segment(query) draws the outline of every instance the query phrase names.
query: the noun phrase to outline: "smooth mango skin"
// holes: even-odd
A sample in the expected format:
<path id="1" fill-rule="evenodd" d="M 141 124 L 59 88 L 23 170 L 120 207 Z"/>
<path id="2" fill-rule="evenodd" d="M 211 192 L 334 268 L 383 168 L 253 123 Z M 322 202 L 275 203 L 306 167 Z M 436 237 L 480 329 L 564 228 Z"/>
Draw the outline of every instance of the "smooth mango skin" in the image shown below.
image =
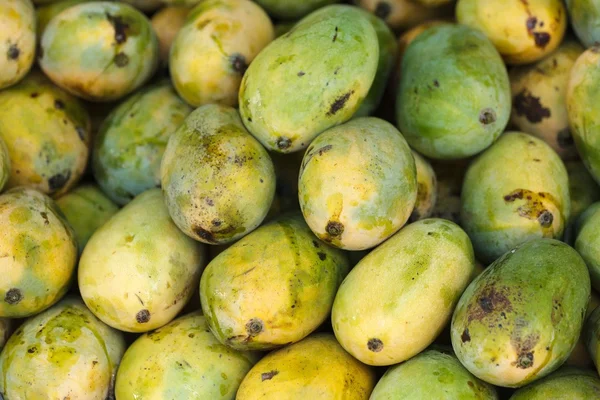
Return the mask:
<path id="1" fill-rule="evenodd" d="M 585 333 L 583 329 L 580 337 L 575 347 L 569 356 L 569 357 L 565 363 L 565 365 L 582 368 L 586 368 L 593 367 L 593 362 L 586 347 L 584 333 Z M 600 297 L 596 291 L 592 290 L 591 293 L 590 301 L 586 310 L 585 320 L 587 320 L 593 312 L 600 304 Z"/>
<path id="2" fill-rule="evenodd" d="M 418 220 L 427 218 L 431 216 L 434 210 L 437 200 L 437 194 L 438 188 L 436 175 L 434 170 L 428 160 L 415 151 L 411 150 L 415 163 L 417 175 L 417 196 L 415 204 L 409 219 L 409 222 L 414 222 Z"/>
<path id="3" fill-rule="evenodd" d="M 425 400 L 433 399 L 446 400 L 462 399 L 467 400 L 497 400 L 498 396 L 494 387 L 478 379 L 466 370 L 452 353 L 441 349 L 431 348 L 401 364 L 390 367 L 376 385 L 369 400 L 394 400 L 398 399 Z"/>
<path id="4" fill-rule="evenodd" d="M 353 0 L 357 5 L 385 21 L 393 30 L 404 30 L 409 29 L 426 21 L 443 15 L 448 13 L 452 13 L 452 9 L 429 8 L 412 0 Z"/>
<path id="5" fill-rule="evenodd" d="M 273 40 L 274 36 L 273 26 L 267 14 L 255 3 L 249 0 L 205 0 L 192 9 L 172 44 L 169 61 L 171 76 L 176 90 L 184 100 L 195 107 L 215 103 L 235 107 L 238 102 L 238 94 L 243 75 L 250 64 L 261 50 Z"/>
<path id="6" fill-rule="evenodd" d="M 374 247 L 398 231 L 407 221 L 414 207 L 417 195 L 416 166 L 410 148 L 403 137 L 392 124 L 378 118 L 367 117 L 355 119 L 328 130 L 317 137 L 306 150 L 300 171 L 298 189 L 301 210 L 308 225 L 319 238 L 337 247 L 348 250 L 363 250 Z"/>
<path id="7" fill-rule="evenodd" d="M 562 369 L 541 380 L 518 390 L 510 397 L 510 400 L 560 400 L 564 399 L 575 400 L 587 400 L 600 398 L 600 380 L 596 374 L 590 371 L 585 370 L 567 369 L 564 373 Z"/>
<path id="8" fill-rule="evenodd" d="M 587 47 L 591 47 L 600 42 L 600 1 L 596 0 L 566 0 L 566 5 L 570 19 L 570 22 L 573 29 L 581 42 Z"/>
<path id="9" fill-rule="evenodd" d="M 162 81 L 157 84 L 145 87 L 120 104 L 105 120 L 95 138 L 92 162 L 94 177 L 104 192 L 116 203 L 120 205 L 126 204 L 139 194 L 154 187 L 160 187 L 160 165 L 169 138 L 179 127 L 192 110 L 177 94 L 169 81 Z"/>
<path id="10" fill-rule="evenodd" d="M 143 14 L 127 4 L 103 1 L 105 2 L 89 2 L 73 6 L 63 11 L 50 21 L 42 36 L 40 46 L 40 67 L 57 85 L 75 95 L 94 102 L 101 102 L 117 100 L 132 92 L 146 82 L 154 72 L 158 64 L 158 41 L 149 21 Z"/>
<path id="11" fill-rule="evenodd" d="M 340 399 L 347 400 L 368 400 L 376 381 L 375 373 L 371 368 L 361 363 L 349 355 L 338 343 L 333 335 L 326 333 L 314 334 L 299 342 L 270 353 L 259 361 L 250 371 L 243 380 L 237 393 L 236 400 L 250 400 L 261 399 L 276 400 L 280 399 L 295 400 L 303 400 L 307 399 L 318 400 Z"/>
<path id="12" fill-rule="evenodd" d="M 376 31 L 364 13 L 354 7 L 333 5 L 319 10 L 302 20 L 289 32 L 270 43 L 254 60 L 243 77 L 239 95 L 240 114 L 247 129 L 269 150 L 285 153 L 289 153 L 305 149 L 316 136 L 327 129 L 347 121 L 354 115 L 371 88 L 378 68 L 379 44 Z"/>
<path id="13" fill-rule="evenodd" d="M 37 24 L 37 37 L 40 38 L 49 22 L 56 16 L 66 9 L 79 4 L 92 1 L 94 0 L 61 0 L 36 8 Z"/>
<path id="14" fill-rule="evenodd" d="M 168 66 L 170 51 L 172 45 L 179 30 L 184 26 L 186 18 L 191 9 L 190 7 L 180 6 L 169 6 L 163 8 L 155 13 L 150 20 L 157 37 L 159 44 L 159 57 L 161 62 L 164 66 Z"/>
<path id="15" fill-rule="evenodd" d="M 207 265 L 200 282 L 200 296 L 203 311 L 211 330 L 220 342 L 238 350 L 268 350 L 299 341 L 307 336 L 321 325 L 330 313 L 336 291 L 349 270 L 348 260 L 343 252 L 320 241 L 312 233 L 300 215 L 295 213 L 283 216 L 263 226 L 226 249 Z"/>
<path id="16" fill-rule="evenodd" d="M 510 92 L 508 74 L 500 56 L 490 41 L 480 32 L 467 26 L 454 24 L 443 24 L 429 28 L 416 37 L 402 56 L 401 73 L 396 103 L 396 115 L 399 129 L 405 136 L 411 147 L 427 157 L 448 160 L 465 158 L 477 154 L 491 145 L 499 136 L 507 125 L 510 113 Z"/>
<path id="17" fill-rule="evenodd" d="M 600 291 L 600 209 L 592 209 L 590 213 L 586 212 L 580 216 L 584 217 L 576 229 L 575 248 L 581 255 L 588 267 L 593 288 Z M 593 203 L 592 207 L 600 203 Z"/>
<path id="18" fill-rule="evenodd" d="M 117 329 L 128 332 L 146 332 L 164 325 L 171 321 L 191 298 L 199 281 L 205 257 L 203 247 L 179 231 L 170 219 L 160 189 L 151 189 L 139 195 L 94 232 L 84 250 L 79 263 L 78 282 L 82 298 L 93 313 L 105 323 Z"/>
<path id="19" fill-rule="evenodd" d="M 90 184 L 84 184 L 74 189 L 56 200 L 56 204 L 62 212 L 70 225 L 73 229 L 78 246 L 80 255 L 92 234 L 118 211 L 119 207 L 110 200 L 96 185 Z"/>
<path id="20" fill-rule="evenodd" d="M 184 233 L 198 241 L 210 244 L 225 244 L 235 241 L 258 227 L 267 215 L 275 194 L 275 174 L 273 164 L 267 152 L 257 140 L 249 134 L 244 127 L 236 110 L 230 107 L 214 104 L 200 107 L 191 113 L 170 138 L 162 159 L 161 170 L 161 181 L 166 203 L 173 221 Z"/>
<path id="21" fill-rule="evenodd" d="M 28 73 L 32 66 L 35 58 L 36 48 L 36 16 L 34 7 L 30 0 L 3 0 L 0 5 L 0 89 L 6 88 L 20 81 Z"/>
<path id="22" fill-rule="evenodd" d="M 577 343 L 582 327 L 591 292 L 589 276 L 583 260 L 575 250 L 567 245 L 554 239 L 533 239 L 512 249 L 500 257 L 470 284 L 463 294 L 454 312 L 451 325 L 452 346 L 462 364 L 477 377 L 494 385 L 508 387 L 520 387 L 548 375 L 563 364 Z"/>
<path id="23" fill-rule="evenodd" d="M 567 27 L 567 13 L 562 0 L 458 0 L 456 7 L 456 16 L 458 23 L 467 25 L 480 30 L 492 41 L 505 60 L 507 64 L 514 65 L 528 64 L 539 60 L 554 51 L 561 43 Z"/>
<path id="24" fill-rule="evenodd" d="M 77 247 L 73 231 L 52 199 L 37 191 L 22 187 L 9 190 L 0 196 L 0 224 L 3 228 L 0 234 L 0 254 L 4 255 L 0 260 L 0 274 L 2 278 L 0 286 L 0 317 L 24 318 L 42 311 L 59 301 L 68 290 L 76 267 Z"/>
<path id="25" fill-rule="evenodd" d="M 584 341 L 598 373 L 600 374 L 600 307 L 597 307 L 588 318 L 585 323 L 583 331 L 583 339 Z"/>
<path id="26" fill-rule="evenodd" d="M 600 186 L 599 186 L 581 161 L 577 160 L 564 163 L 568 174 L 569 182 L 571 205 L 571 210 L 570 217 L 571 221 L 575 221 L 590 205 L 600 200 Z"/>
<path id="27" fill-rule="evenodd" d="M 577 41 L 568 38 L 556 51 L 534 64 L 512 68 L 509 73 L 511 83 L 512 103 L 511 123 L 519 130 L 533 135 L 545 141 L 565 160 L 570 160 L 578 158 L 577 150 L 570 132 L 567 113 L 566 98 L 567 89 L 571 70 L 577 59 L 584 49 Z"/>
<path id="28" fill-rule="evenodd" d="M 277 19 L 290 20 L 296 20 L 301 18 L 320 8 L 339 2 L 339 0 L 306 0 L 302 1 L 292 0 L 256 0 L 257 3 L 271 16 Z"/>
<path id="29" fill-rule="evenodd" d="M 0 375 L 4 377 L 0 382 L 0 391 L 5 399 L 79 399 L 102 400 L 113 397 L 114 380 L 120 360 L 125 350 L 125 342 L 122 333 L 109 327 L 96 318 L 86 307 L 80 299 L 70 295 L 51 308 L 25 321 L 10 338 L 0 356 Z"/>
<path id="30" fill-rule="evenodd" d="M 511 131 L 503 134 L 499 140 L 470 165 L 465 177 L 462 192 L 461 223 L 473 242 L 477 258 L 486 263 L 490 263 L 515 246 L 528 240 L 538 238 L 561 238 L 570 216 L 570 197 L 567 171 L 560 157 L 544 141 L 524 133 Z"/>
<path id="31" fill-rule="evenodd" d="M 463 291 L 470 282 L 475 263 L 471 243 L 465 232 L 457 225 L 450 221 L 439 219 L 426 219 L 408 225 L 363 258 L 351 271 L 338 290 L 332 310 L 332 325 L 337 339 L 344 348 L 357 359 L 369 365 L 385 366 L 402 362 L 416 355 L 431 344 L 450 320 L 454 307 Z"/>
<path id="32" fill-rule="evenodd" d="M 208 399 L 221 400 L 233 400 L 241 381 L 258 359 L 256 354 L 237 351 L 219 343 L 209 330 L 204 316 L 199 312 L 193 312 L 180 317 L 163 327 L 139 337 L 127 350 L 121 362 L 116 380 L 115 393 L 118 400 L 135 400 L 139 399 L 150 400 L 177 399 L 202 400 Z"/>

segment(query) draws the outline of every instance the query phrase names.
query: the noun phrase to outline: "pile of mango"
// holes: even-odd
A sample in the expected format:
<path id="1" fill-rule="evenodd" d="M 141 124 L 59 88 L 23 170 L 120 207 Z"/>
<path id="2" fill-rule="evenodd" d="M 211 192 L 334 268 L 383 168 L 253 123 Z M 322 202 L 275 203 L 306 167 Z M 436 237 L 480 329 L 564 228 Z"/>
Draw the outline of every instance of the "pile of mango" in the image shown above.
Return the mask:
<path id="1" fill-rule="evenodd" d="M 600 117 L 600 0 L 136 0 L 0 0 L 0 398 L 7 400 L 234 400 L 600 399 Z"/>

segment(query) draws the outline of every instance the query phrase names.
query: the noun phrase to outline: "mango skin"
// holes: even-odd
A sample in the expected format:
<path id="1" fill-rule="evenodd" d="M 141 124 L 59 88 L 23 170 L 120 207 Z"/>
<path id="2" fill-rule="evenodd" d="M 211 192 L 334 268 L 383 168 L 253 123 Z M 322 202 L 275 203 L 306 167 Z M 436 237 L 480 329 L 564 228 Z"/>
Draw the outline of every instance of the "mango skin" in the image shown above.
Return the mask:
<path id="1" fill-rule="evenodd" d="M 580 335 L 591 292 L 589 276 L 583 260 L 575 250 L 563 243 L 553 239 L 534 239 L 512 249 L 499 258 L 471 283 L 462 296 L 454 312 L 451 325 L 452 346 L 462 364 L 477 377 L 494 385 L 508 387 L 520 387 L 548 375 L 563 364 L 575 346 Z"/>
<path id="2" fill-rule="evenodd" d="M 93 151 L 92 166 L 95 179 L 106 194 L 117 204 L 124 205 L 144 191 L 160 186 L 160 165 L 169 138 L 179 127 L 193 110 L 179 97 L 169 81 L 162 81 L 157 84 L 148 86 L 137 92 L 122 103 L 107 117 L 96 136 Z"/>
<path id="3" fill-rule="evenodd" d="M 502 135 L 500 139 L 470 165 L 465 177 L 462 192 L 461 223 L 473 242 L 477 258 L 486 263 L 490 263 L 515 246 L 528 240 L 538 238 L 561 238 L 570 216 L 570 197 L 567 171 L 559 156 L 543 141 L 525 133 L 510 131 Z"/>
<path id="4" fill-rule="evenodd" d="M 261 50 L 273 40 L 274 36 L 273 26 L 268 16 L 260 7 L 250 0 L 205 0 L 192 9 L 172 44 L 169 61 L 170 71 L 174 86 L 181 97 L 193 107 L 215 103 L 235 107 L 238 102 L 238 94 L 243 75 L 250 64 Z"/>
<path id="5" fill-rule="evenodd" d="M 408 225 L 362 259 L 351 271 L 338 290 L 333 306 L 331 319 L 336 338 L 347 351 L 363 363 L 380 366 L 396 364 L 415 356 L 431 344 L 450 320 L 454 307 L 463 291 L 471 281 L 475 263 L 472 246 L 466 234 L 457 224 L 441 219 L 426 219 Z"/>
<path id="6" fill-rule="evenodd" d="M 270 353 L 259 361 L 250 371 L 243 380 L 237 394 L 236 400 L 278 399 L 301 400 L 305 399 L 324 400 L 334 399 L 355 400 L 368 400 L 376 381 L 375 374 L 373 370 L 353 358 L 338 344 L 333 335 L 326 333 L 314 334 L 299 342 Z"/>
<path id="7" fill-rule="evenodd" d="M 458 399 L 465 400 L 497 400 L 498 396 L 494 387 L 478 379 L 466 370 L 452 353 L 438 348 L 431 348 L 423 352 L 406 362 L 389 368 L 377 384 L 371 395 L 370 400 L 385 400 L 404 399 L 425 400 L 429 399 L 450 400 Z"/>
<path id="8" fill-rule="evenodd" d="M 597 307 L 588 318 L 585 323 L 583 331 L 583 339 L 586 345 L 588 351 L 599 374 L 600 374 L 600 307 Z"/>
<path id="9" fill-rule="evenodd" d="M 452 7 L 448 8 L 430 8 L 411 0 L 353 0 L 357 5 L 385 21 L 394 31 L 407 30 L 424 22 L 447 14 L 452 14 L 453 10 Z"/>
<path id="10" fill-rule="evenodd" d="M 554 51 L 561 43 L 567 27 L 567 13 L 562 0 L 529 0 L 525 2 L 518 0 L 458 0 L 456 7 L 456 16 L 458 23 L 467 25 L 482 31 L 494 44 L 507 63 L 511 65 L 519 65 L 531 63 L 539 60 Z"/>
<path id="11" fill-rule="evenodd" d="M 417 196 L 414 208 L 409 218 L 409 222 L 414 222 L 423 219 L 428 218 L 432 215 L 437 202 L 437 198 L 438 186 L 436 174 L 432 166 L 428 160 L 415 151 L 411 149 L 415 163 L 417 175 Z"/>
<path id="12" fill-rule="evenodd" d="M 0 391 L 6 399 L 61 399 L 65 398 L 102 400 L 113 397 L 112 389 L 119 362 L 125 350 L 125 343 L 122 333 L 112 329 L 100 321 L 88 310 L 80 299 L 69 296 L 51 308 L 25 321 L 10 338 L 0 356 L 0 373 L 4 378 L 0 383 Z"/>
<path id="13" fill-rule="evenodd" d="M 116 397 L 120 400 L 146 399 L 151 400 L 174 399 L 205 400 L 203 399 L 230 400 L 235 399 L 235 394 L 242 380 L 258 359 L 257 354 L 239 352 L 219 343 L 209 330 L 204 316 L 199 312 L 193 312 L 182 316 L 163 327 L 139 337 L 127 350 L 121 362 L 117 376 L 115 390 Z"/>
<path id="14" fill-rule="evenodd" d="M 3 0 L 0 6 L 0 56 L 0 90 L 13 85 L 22 79 L 28 73 L 32 66 L 35 58 L 36 48 L 36 14 L 31 0 Z"/>
<path id="15" fill-rule="evenodd" d="M 63 11 L 49 22 L 42 36 L 40 44 L 40 66 L 49 78 L 59 86 L 73 94 L 90 101 L 101 102 L 117 100 L 132 92 L 146 82 L 154 72 L 158 64 L 158 41 L 148 19 L 140 12 L 126 4 L 114 2 L 88 2 L 71 7 Z"/>
<path id="16" fill-rule="evenodd" d="M 403 55 L 401 67 L 402 72 L 396 101 L 396 114 L 398 126 L 413 149 L 430 158 L 449 160 L 465 158 L 475 155 L 490 146 L 499 136 L 507 125 L 511 104 L 508 74 L 500 56 L 489 40 L 480 32 L 467 26 L 454 24 L 443 24 L 429 28 L 416 37 Z"/>
<path id="17" fill-rule="evenodd" d="M 379 45 L 376 31 L 364 13 L 354 7 L 333 5 L 323 8 L 304 18 L 287 34 L 276 39 L 256 57 L 243 77 L 239 94 L 240 114 L 247 129 L 269 150 L 284 153 L 290 153 L 305 149 L 316 136 L 327 129 L 345 122 L 353 116 L 370 90 L 377 71 L 379 56 Z"/>
<path id="18" fill-rule="evenodd" d="M 40 38 L 49 22 L 56 16 L 66 9 L 79 4 L 92 1 L 94 0 L 61 0 L 36 8 L 37 26 L 37 37 Z"/>
<path id="19" fill-rule="evenodd" d="M 190 7 L 178 6 L 169 6 L 163 8 L 155 13 L 150 20 L 157 37 L 159 44 L 159 58 L 164 67 L 168 66 L 170 51 L 173 43 L 179 30 L 184 26 L 186 18 L 191 9 Z"/>
<path id="20" fill-rule="evenodd" d="M 110 200 L 96 185 L 90 184 L 86 184 L 78 187 L 56 200 L 56 204 L 62 212 L 70 225 L 73 229 L 78 246 L 79 254 L 81 254 L 92 234 L 118 211 L 119 207 Z"/>
<path id="21" fill-rule="evenodd" d="M 511 122 L 518 130 L 529 133 L 545 141 L 565 160 L 572 160 L 578 158 L 577 150 L 570 132 L 567 112 L 566 99 L 567 89 L 571 70 L 577 59 L 584 49 L 579 43 L 571 39 L 567 39 L 556 51 L 534 64 L 512 68 L 509 74 L 511 83 L 512 105 Z"/>
<path id="22" fill-rule="evenodd" d="M 600 209 L 596 209 L 589 213 L 586 211 L 587 215 L 581 214 L 586 217 L 577 228 L 574 247 L 581 255 L 588 267 L 593 288 L 600 291 L 600 238 L 598 234 L 600 227 Z M 591 207 L 600 205 L 599 203 L 594 203 Z"/>
<path id="23" fill-rule="evenodd" d="M 171 321 L 191 298 L 198 283 L 204 264 L 204 248 L 181 232 L 170 219 L 160 189 L 152 189 L 139 195 L 130 203 L 118 212 L 93 234 L 86 246 L 79 262 L 78 277 L 79 288 L 84 302 L 97 317 L 110 326 L 125 332 L 146 332 L 164 325 Z"/>
<path id="24" fill-rule="evenodd" d="M 339 2 L 339 0 L 306 0 L 302 1 L 290 0 L 256 0 L 257 3 L 270 15 L 278 19 L 289 20 L 296 20 L 301 18 L 320 8 Z"/>
<path id="25" fill-rule="evenodd" d="M 267 152 L 258 141 L 246 131 L 236 110 L 230 107 L 213 104 L 200 107 L 191 113 L 170 138 L 161 162 L 161 181 L 166 203 L 175 224 L 186 234 L 196 240 L 209 244 L 226 244 L 241 238 L 259 226 L 267 215 L 275 194 L 275 174 L 273 164 Z"/>
<path id="26" fill-rule="evenodd" d="M 279 218 L 263 226 L 226 249 L 208 264 L 200 282 L 200 296 L 203 311 L 211 330 L 220 342 L 238 350 L 268 350 L 301 340 L 320 326 L 329 315 L 337 289 L 348 272 L 348 260 L 343 252 L 320 241 L 314 236 L 300 215 L 294 213 Z"/>
<path id="27" fill-rule="evenodd" d="M 580 41 L 588 48 L 593 46 L 600 42 L 600 2 L 597 0 L 566 0 L 566 5 L 570 19 L 570 22 L 572 27 Z"/>
<path id="28" fill-rule="evenodd" d="M 398 231 L 407 221 L 414 207 L 417 195 L 416 169 L 414 158 L 406 141 L 393 125 L 379 118 L 367 117 L 355 119 L 328 130 L 317 137 L 306 150 L 300 171 L 298 189 L 301 210 L 307 223 L 316 236 L 337 247 L 348 250 L 363 250 L 374 247 Z"/>
<path id="29" fill-rule="evenodd" d="M 587 400 L 596 398 L 600 398 L 600 380 L 598 376 L 585 370 L 579 371 L 577 370 L 569 371 L 565 374 L 560 370 L 539 381 L 518 390 L 510 398 L 510 400 L 557 400 L 561 399 L 578 400 Z"/>

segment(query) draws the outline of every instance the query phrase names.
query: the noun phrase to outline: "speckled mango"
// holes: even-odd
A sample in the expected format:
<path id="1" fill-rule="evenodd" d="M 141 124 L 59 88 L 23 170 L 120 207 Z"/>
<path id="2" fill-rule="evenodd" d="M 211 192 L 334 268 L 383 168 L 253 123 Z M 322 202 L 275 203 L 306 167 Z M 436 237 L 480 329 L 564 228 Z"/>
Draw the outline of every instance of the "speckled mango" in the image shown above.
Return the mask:
<path id="1" fill-rule="evenodd" d="M 600 380 L 596 374 L 588 370 L 581 370 L 569 368 L 560 368 L 562 369 L 539 381 L 518 390 L 510 397 L 510 400 L 558 400 L 562 399 L 577 400 L 588 400 L 600 398 Z"/>
<path id="2" fill-rule="evenodd" d="M 37 35 L 40 39 L 46 27 L 51 20 L 53 18 L 68 8 L 83 3 L 88 2 L 94 0 L 61 0 L 40 7 L 36 9 L 37 20 Z"/>
<path id="3" fill-rule="evenodd" d="M 54 304 L 67 292 L 74 274 L 77 258 L 77 246 L 73 231 L 52 199 L 33 189 L 20 187 L 9 190 L 0 196 L 0 224 L 3 228 L 0 234 L 0 273 L 3 277 L 0 286 L 0 317 L 10 317 L 23 318 L 40 312 Z"/>
<path id="4" fill-rule="evenodd" d="M 461 363 L 472 373 L 479 378 L 494 385 L 508 387 L 520 387 L 548 375 L 562 365 L 569 356 L 579 338 L 590 296 L 590 280 L 584 261 L 575 250 L 563 243 L 553 239 L 534 239 L 512 249 L 500 257 L 472 282 L 463 294 L 454 312 L 451 328 L 452 345 Z"/>
<path id="5" fill-rule="evenodd" d="M 491 145 L 500 135 L 508 123 L 511 101 L 508 74 L 500 56 L 490 41 L 480 32 L 467 26 L 454 24 L 443 24 L 429 28 L 416 37 L 403 55 L 401 66 L 402 71 L 396 101 L 396 115 L 398 125 L 411 147 L 427 157 L 438 159 L 461 159 L 477 154 Z"/>
<path id="6" fill-rule="evenodd" d="M 233 400 L 241 381 L 258 359 L 256 354 L 236 351 L 218 342 L 209 330 L 204 317 L 198 311 L 180 317 L 163 327 L 141 336 L 127 349 L 118 371 L 115 390 L 116 397 L 120 400 L 135 400 L 139 399 L 150 400 L 177 399 L 198 400 Z"/>
<path id="7" fill-rule="evenodd" d="M 20 81 L 28 72 L 31 68 L 35 59 L 36 35 L 36 17 L 34 7 L 30 0 L 3 0 L 0 4 L 0 89 L 8 87 Z"/>
<path id="8" fill-rule="evenodd" d="M 181 232 L 170 219 L 160 189 L 151 189 L 139 195 L 94 232 L 84 250 L 79 263 L 78 276 L 79 288 L 83 299 L 92 312 L 105 323 L 117 329 L 128 332 L 146 332 L 169 323 L 191 298 L 198 283 L 205 259 L 204 248 Z"/>
<path id="9" fill-rule="evenodd" d="M 589 212 L 584 212 L 588 215 L 582 214 L 583 219 L 577 228 L 574 248 L 580 253 L 589 269 L 592 285 L 595 289 L 600 291 L 600 210 L 596 207 Z M 591 206 L 600 205 L 600 203 L 596 203 Z"/>
<path id="10" fill-rule="evenodd" d="M 570 22 L 572 27 L 579 39 L 586 47 L 590 47 L 600 42 L 600 1 L 596 0 L 567 0 L 565 1 L 570 20 Z"/>
<path id="11" fill-rule="evenodd" d="M 71 7 L 61 12 L 49 22 L 41 38 L 39 63 L 43 71 L 58 85 L 71 93 L 87 100 L 99 102 L 116 100 L 132 92 L 146 82 L 154 72 L 158 64 L 158 41 L 149 21 L 143 14 L 126 3 L 106 2 L 88 2 Z"/>
<path id="12" fill-rule="evenodd" d="M 585 49 L 575 40 L 568 39 L 557 50 L 537 63 L 525 66 L 514 67 L 510 71 L 511 90 L 513 98 L 512 103 L 511 123 L 518 129 L 531 134 L 545 141 L 564 159 L 573 159 L 578 157 L 574 142 L 570 133 L 566 102 L 567 87 L 571 70 L 576 60 Z"/>
<path id="13" fill-rule="evenodd" d="M 600 200 L 600 186 L 599 186 L 581 161 L 577 160 L 564 163 L 568 174 L 569 182 L 571 205 L 571 210 L 570 217 L 571 221 L 576 220 L 582 212 L 586 210 L 592 204 Z"/>
<path id="14" fill-rule="evenodd" d="M 581 368 L 588 368 L 594 365 L 586 346 L 584 334 L 584 330 L 582 330 L 579 340 L 565 363 L 565 365 Z M 593 312 L 600 304 L 600 296 L 592 289 L 591 294 L 590 301 L 586 310 L 585 320 L 587 320 Z"/>
<path id="15" fill-rule="evenodd" d="M 562 41 L 567 27 L 567 14 L 563 0 L 458 0 L 456 7 L 456 16 L 458 23 L 467 25 L 482 31 L 494 44 L 507 63 L 513 65 L 528 64 L 539 60 L 554 51 Z"/>
<path id="16" fill-rule="evenodd" d="M 438 188 L 436 175 L 434 170 L 428 160 L 413 150 L 411 150 L 415 161 L 417 182 L 417 196 L 415 204 L 409 219 L 409 222 L 414 222 L 418 220 L 430 217 L 434 210 L 437 200 L 437 194 Z"/>
<path id="17" fill-rule="evenodd" d="M 70 190 L 79 180 L 83 174 L 89 157 L 90 134 L 91 122 L 87 111 L 78 99 L 57 87 L 40 73 L 34 72 L 18 84 L 0 92 L 0 134 L 7 147 L 12 170 L 6 187 L 27 186 L 56 197 Z"/>
<path id="18" fill-rule="evenodd" d="M 0 380 L 0 391 L 5 399 L 78 399 L 101 400 L 114 398 L 113 385 L 119 362 L 125 350 L 125 342 L 121 333 L 110 328 L 100 321 L 88 310 L 80 299 L 73 297 L 68 297 L 48 310 L 25 321 L 10 338 L 0 356 L 0 374 L 4 379 Z"/>
<path id="19" fill-rule="evenodd" d="M 92 166 L 95 179 L 106 194 L 116 203 L 122 205 L 126 204 L 139 194 L 149 189 L 160 186 L 160 164 L 169 138 L 179 127 L 192 110 L 177 94 L 168 80 L 161 83 L 146 87 L 131 96 L 117 107 L 105 120 L 96 136 L 93 151 Z"/>
<path id="20" fill-rule="evenodd" d="M 461 223 L 471 238 L 477 258 L 486 263 L 490 263 L 515 246 L 528 240 L 542 237 L 560 239 L 570 216 L 570 197 L 567 171 L 560 157 L 542 140 L 521 132 L 510 131 L 505 133 L 496 143 L 481 155 L 470 165 L 464 180 L 462 194 Z"/>
<path id="21" fill-rule="evenodd" d="M 429 8 L 412 0 L 355 0 L 354 2 L 359 6 L 385 21 L 393 30 L 406 30 L 422 23 L 426 21 L 443 15 L 452 13 L 452 8 Z"/>
<path id="22" fill-rule="evenodd" d="M 350 6 L 334 6 L 326 7 L 304 18 L 287 34 L 276 39 L 255 58 L 243 78 L 239 94 L 240 113 L 245 126 L 267 149 L 284 153 L 289 153 L 305 149 L 316 136 L 327 129 L 348 121 L 358 109 L 372 86 L 377 70 L 379 58 L 379 44 L 376 32 L 372 24 L 362 11 Z"/>
<path id="23" fill-rule="evenodd" d="M 184 122 L 170 138 L 162 159 L 161 170 L 161 181 L 166 203 L 173 221 L 184 233 L 198 241 L 210 244 L 223 244 L 235 241 L 258 227 L 267 215 L 275 194 L 275 174 L 273 164 L 267 152 L 258 141 L 246 131 L 236 110 L 230 107 L 214 104 L 200 107 L 191 113 Z"/>
<path id="24" fill-rule="evenodd" d="M 325 333 L 311 335 L 302 341 L 270 353 L 258 362 L 245 377 L 237 393 L 237 400 L 279 399 L 294 400 L 328 400 L 333 399 L 356 400 L 368 400 L 376 381 L 375 373 L 372 369 L 353 358 L 339 345 L 333 335 Z"/>
<path id="25" fill-rule="evenodd" d="M 600 374 L 600 307 L 597 307 L 586 320 L 583 331 L 583 339 L 587 349 L 599 374 Z"/>
<path id="26" fill-rule="evenodd" d="M 497 400 L 498 396 L 494 388 L 490 385 L 478 379 L 465 369 L 451 352 L 441 348 L 431 348 L 423 352 L 406 362 L 389 368 L 377 384 L 369 400 L 395 400 L 400 399 L 423 400 L 435 399 L 442 400 Z"/>
<path id="27" fill-rule="evenodd" d="M 168 6 L 170 7 L 165 7 L 154 14 L 151 19 L 152 26 L 157 36 L 159 44 L 159 57 L 163 66 L 168 66 L 170 50 L 177 34 L 184 25 L 187 16 L 191 9 L 190 7 L 176 6 Z"/>
<path id="28" fill-rule="evenodd" d="M 454 308 L 463 291 L 471 281 L 475 263 L 472 246 L 466 233 L 457 225 L 450 221 L 439 219 L 425 219 L 406 226 L 395 235 L 369 253 L 351 271 L 338 290 L 332 310 L 332 324 L 337 339 L 348 352 L 365 364 L 382 366 L 396 364 L 413 357 L 431 344 L 450 320 Z"/>
<path id="29" fill-rule="evenodd" d="M 113 203 L 98 187 L 92 184 L 86 184 L 78 187 L 56 200 L 56 204 L 63 213 L 66 219 L 74 231 L 75 237 L 78 244 L 79 254 L 81 254 L 91 235 L 120 209 Z"/>
<path id="30" fill-rule="evenodd" d="M 328 130 L 317 137 L 308 148 L 304 156 L 299 176 L 298 190 L 301 210 L 308 225 L 319 238 L 337 247 L 349 250 L 362 250 L 374 247 L 398 231 L 407 221 L 414 207 L 417 195 L 416 168 L 414 158 L 406 141 L 393 125 L 379 118 L 366 117 L 355 119 Z"/>
<path id="31" fill-rule="evenodd" d="M 220 342 L 238 350 L 268 350 L 301 340 L 315 330 L 329 315 L 337 289 L 348 272 L 349 266 L 345 254 L 340 250 L 329 246 L 315 237 L 300 215 L 292 214 L 277 219 L 263 226 L 225 250 L 209 263 L 202 276 L 200 284 L 200 293 L 202 308 L 211 330 Z"/>

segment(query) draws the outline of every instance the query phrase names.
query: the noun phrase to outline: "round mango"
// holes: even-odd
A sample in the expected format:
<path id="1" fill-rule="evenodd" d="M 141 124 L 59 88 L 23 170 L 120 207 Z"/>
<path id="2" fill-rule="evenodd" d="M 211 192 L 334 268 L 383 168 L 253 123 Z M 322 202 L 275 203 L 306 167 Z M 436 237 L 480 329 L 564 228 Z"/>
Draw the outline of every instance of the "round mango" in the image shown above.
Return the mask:
<path id="1" fill-rule="evenodd" d="M 587 400 L 600 398 L 600 380 L 597 375 L 590 371 L 574 369 L 564 373 L 560 370 L 539 381 L 518 390 L 510 398 L 510 400 L 547 400 L 552 399 Z"/>
<path id="2" fill-rule="evenodd" d="M 159 44 L 159 57 L 161 62 L 164 66 L 168 66 L 170 51 L 173 43 L 177 34 L 184 25 L 186 18 L 190 11 L 190 7 L 181 7 L 172 6 L 161 9 L 152 16 L 151 21 L 152 26 L 156 33 Z"/>
<path id="3" fill-rule="evenodd" d="M 434 170 L 428 160 L 413 150 L 411 151 L 414 158 L 416 167 L 417 189 L 417 196 L 415 204 L 409 219 L 409 222 L 414 222 L 418 220 L 430 217 L 432 214 L 436 205 L 438 188 L 436 175 Z"/>
<path id="4" fill-rule="evenodd" d="M 600 2 L 597 0 L 566 0 L 566 5 L 570 19 L 570 22 L 572 27 L 579 39 L 586 47 L 590 47 L 600 43 Z"/>
<path id="5" fill-rule="evenodd" d="M 8 87 L 18 82 L 28 73 L 32 66 L 35 58 L 36 46 L 36 14 L 31 0 L 3 0 L 0 4 L 0 89 Z"/>

